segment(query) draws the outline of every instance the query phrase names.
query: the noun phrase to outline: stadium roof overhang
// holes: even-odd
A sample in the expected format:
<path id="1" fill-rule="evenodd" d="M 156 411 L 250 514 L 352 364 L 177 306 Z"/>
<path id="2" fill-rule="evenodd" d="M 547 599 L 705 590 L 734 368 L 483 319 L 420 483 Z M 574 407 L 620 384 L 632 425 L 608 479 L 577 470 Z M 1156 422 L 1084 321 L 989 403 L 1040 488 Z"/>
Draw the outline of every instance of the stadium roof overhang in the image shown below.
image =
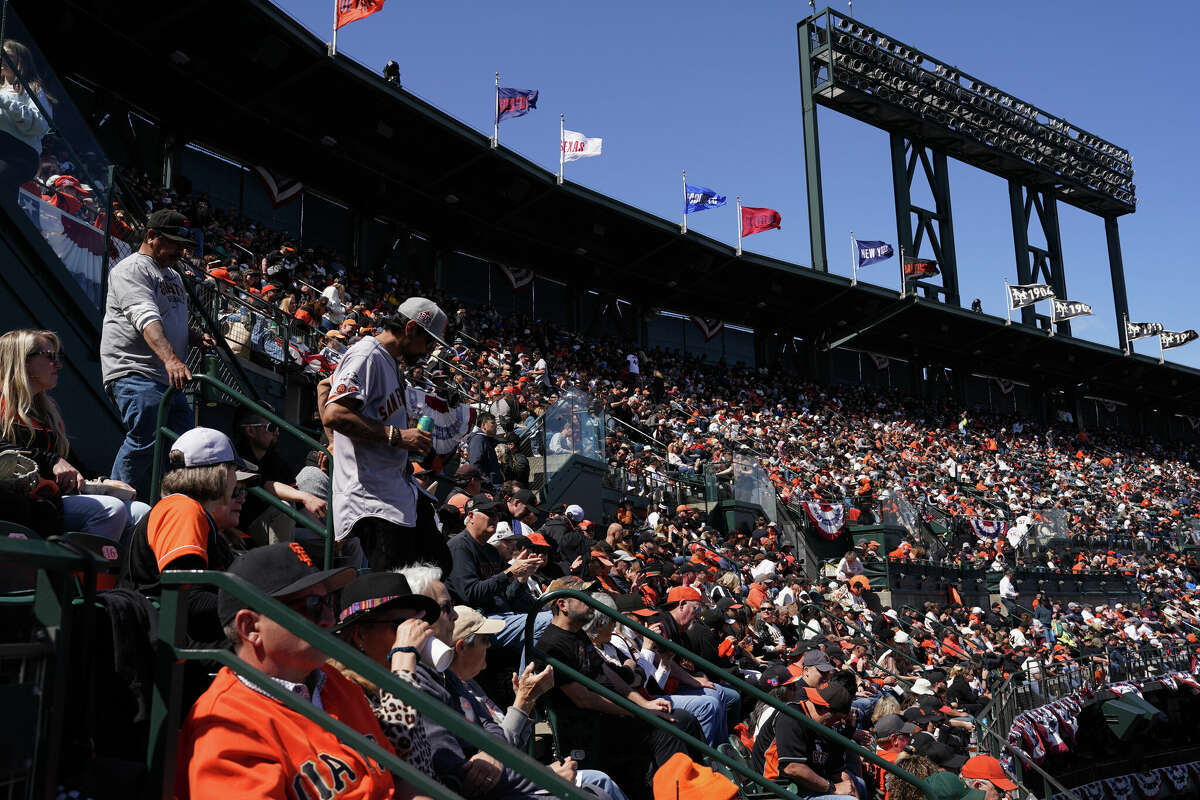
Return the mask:
<path id="1" fill-rule="evenodd" d="M 757 255 L 735 256 L 732 247 L 693 233 L 681 235 L 676 224 L 569 182 L 559 187 L 554 174 L 503 148 L 491 149 L 486 137 L 345 57 L 330 58 L 324 43 L 270 3 L 259 0 L 196 1 L 168 7 L 142 0 L 112 0 L 99 6 L 74 0 L 62 4 L 17 0 L 18 12 L 60 75 L 73 75 L 104 90 L 189 140 L 287 175 L 301 171 L 303 183 L 366 214 L 399 220 L 440 246 L 532 270 L 575 287 L 616 294 L 641 306 L 712 317 L 785 336 L 844 346 L 1058 388 L 1085 386 L 1091 394 L 1140 405 L 1145 402 L 1191 413 L 1200 413 L 1200 371 L 1141 356 L 1125 357 L 1114 348 L 1046 333 L 921 298 L 898 305 L 897 292 Z"/>

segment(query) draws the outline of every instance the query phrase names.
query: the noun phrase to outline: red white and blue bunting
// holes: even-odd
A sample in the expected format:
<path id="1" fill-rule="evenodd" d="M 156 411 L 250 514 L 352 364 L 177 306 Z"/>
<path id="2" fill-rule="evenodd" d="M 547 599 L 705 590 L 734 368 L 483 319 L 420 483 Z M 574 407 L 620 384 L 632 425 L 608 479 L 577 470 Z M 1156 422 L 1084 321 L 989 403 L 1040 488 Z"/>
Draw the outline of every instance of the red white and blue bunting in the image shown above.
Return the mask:
<path id="1" fill-rule="evenodd" d="M 1190 783 L 1193 789 L 1200 784 L 1200 760 L 1187 763 L 1157 768 L 1149 771 L 1095 781 L 1072 789 L 1074 793 L 1084 800 L 1107 800 L 1114 798 L 1121 800 L 1131 800 L 1136 797 L 1148 800 L 1162 796 L 1172 796 L 1187 791 Z M 1053 800 L 1066 800 L 1068 794 L 1058 793 L 1053 796 Z"/>
<path id="2" fill-rule="evenodd" d="M 977 537 L 981 539 L 993 539 L 1007 535 L 1009 528 L 1009 523 L 1004 520 L 987 520 L 974 518 L 970 518 L 969 522 L 972 530 Z"/>
<path id="3" fill-rule="evenodd" d="M 816 527 L 818 533 L 826 539 L 835 540 L 840 536 L 845 523 L 845 507 L 840 504 L 826 504 L 806 501 L 804 507 L 807 514 Z"/>

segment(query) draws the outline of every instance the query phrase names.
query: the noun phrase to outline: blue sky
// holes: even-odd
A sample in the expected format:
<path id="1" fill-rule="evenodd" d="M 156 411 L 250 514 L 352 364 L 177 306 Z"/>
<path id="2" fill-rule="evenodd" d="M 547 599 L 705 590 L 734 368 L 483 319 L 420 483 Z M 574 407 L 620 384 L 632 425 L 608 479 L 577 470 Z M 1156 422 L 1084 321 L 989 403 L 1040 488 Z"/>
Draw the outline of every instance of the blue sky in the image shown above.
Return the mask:
<path id="1" fill-rule="evenodd" d="M 728 207 L 689 216 L 689 228 L 732 244 L 736 239 L 735 194 L 747 204 L 773 207 L 782 213 L 784 228 L 745 239 L 744 249 L 806 265 L 809 258 L 796 26 L 810 11 L 806 2 L 635 2 L 573 3 L 533 0 L 511 3 L 389 1 L 382 12 L 339 31 L 339 52 L 374 69 L 398 60 L 405 88 L 481 132 L 491 133 L 494 71 L 501 71 L 502 85 L 541 90 L 537 111 L 501 125 L 501 143 L 548 169 L 557 169 L 559 112 L 566 113 L 567 128 L 604 139 L 604 156 L 568 164 L 566 178 L 668 219 L 678 220 L 681 203 L 680 174 L 729 196 Z M 1200 221 L 1200 163 L 1192 146 L 1200 123 L 1196 84 L 1200 62 L 1193 34 L 1200 20 L 1197 4 L 1177 2 L 1141 7 L 1127 3 L 948 0 L 909 2 L 858 0 L 854 18 L 1131 151 L 1139 211 L 1120 220 L 1131 318 L 1162 322 L 1170 329 L 1200 328 L 1199 289 L 1192 263 L 1190 239 Z M 819 117 L 829 257 L 832 271 L 849 275 L 849 230 L 862 239 L 896 240 L 887 134 L 823 108 Z M 1004 315 L 1003 278 L 1017 282 L 1006 184 L 996 177 L 954 161 L 949 169 L 963 304 L 979 296 L 987 313 Z M 1092 304 L 1096 316 L 1073 321 L 1074 335 L 1115 346 L 1117 338 L 1103 227 L 1100 219 L 1060 203 L 1060 221 L 1069 298 Z M 284 0 L 278 5 L 322 38 L 328 38 L 333 12 L 332 0 Z M 865 269 L 860 279 L 894 288 L 897 269 L 895 260 Z M 1167 353 L 1172 361 L 1200 367 L 1200 342 Z M 1158 355 L 1156 338 L 1137 342 L 1138 352 Z"/>

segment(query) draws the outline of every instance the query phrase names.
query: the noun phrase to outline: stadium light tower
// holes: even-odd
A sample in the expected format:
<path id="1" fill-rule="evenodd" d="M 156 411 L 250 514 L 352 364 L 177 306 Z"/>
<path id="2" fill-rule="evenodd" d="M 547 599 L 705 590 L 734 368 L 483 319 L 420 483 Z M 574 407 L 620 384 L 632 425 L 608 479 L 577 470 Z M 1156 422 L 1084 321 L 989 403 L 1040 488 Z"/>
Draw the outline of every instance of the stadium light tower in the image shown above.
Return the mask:
<path id="1" fill-rule="evenodd" d="M 960 303 L 947 163 L 948 156 L 1004 178 L 1008 183 L 1018 283 L 1047 282 L 1059 297 L 1067 297 L 1057 207 L 1059 200 L 1104 218 L 1116 313 L 1122 348 L 1126 344 L 1122 317 L 1128 312 L 1117 218 L 1137 210 L 1132 161 L 1128 151 L 836 11 L 825 9 L 798 24 L 812 267 L 827 272 L 817 117 L 817 106 L 824 105 L 890 133 L 898 243 L 907 255 L 918 256 L 926 245 L 941 267 L 942 284 L 917 281 L 925 296 L 956 305 Z M 920 207 L 912 200 L 914 179 L 926 183 L 935 203 L 932 209 Z M 1029 228 L 1037 223 L 1048 245 L 1044 249 L 1030 245 Z M 1051 325 L 1028 307 L 1022 310 L 1022 323 Z M 1069 322 L 1059 322 L 1058 331 L 1070 334 Z"/>

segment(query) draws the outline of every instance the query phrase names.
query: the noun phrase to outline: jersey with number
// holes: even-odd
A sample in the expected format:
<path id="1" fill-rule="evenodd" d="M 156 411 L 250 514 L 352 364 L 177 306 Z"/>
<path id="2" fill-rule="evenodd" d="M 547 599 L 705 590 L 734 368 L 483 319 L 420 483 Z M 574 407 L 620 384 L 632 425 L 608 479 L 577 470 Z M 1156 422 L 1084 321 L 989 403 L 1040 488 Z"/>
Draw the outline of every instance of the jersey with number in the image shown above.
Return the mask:
<path id="1" fill-rule="evenodd" d="M 639 357 L 635 354 L 631 353 L 626 356 L 627 366 L 627 371 L 632 375 L 639 375 L 640 373 Z"/>
<path id="2" fill-rule="evenodd" d="M 358 520 L 368 517 L 378 517 L 405 527 L 416 525 L 416 490 L 407 473 L 408 451 L 382 442 L 356 440 L 335 431 L 333 444 L 334 482 L 333 513 L 336 540 L 344 539 Z M 366 337 L 346 350 L 331 377 L 331 391 L 326 404 L 349 400 L 358 402 L 357 413 L 369 419 L 401 429 L 409 428 L 403 380 L 395 358 L 373 337 Z"/>

